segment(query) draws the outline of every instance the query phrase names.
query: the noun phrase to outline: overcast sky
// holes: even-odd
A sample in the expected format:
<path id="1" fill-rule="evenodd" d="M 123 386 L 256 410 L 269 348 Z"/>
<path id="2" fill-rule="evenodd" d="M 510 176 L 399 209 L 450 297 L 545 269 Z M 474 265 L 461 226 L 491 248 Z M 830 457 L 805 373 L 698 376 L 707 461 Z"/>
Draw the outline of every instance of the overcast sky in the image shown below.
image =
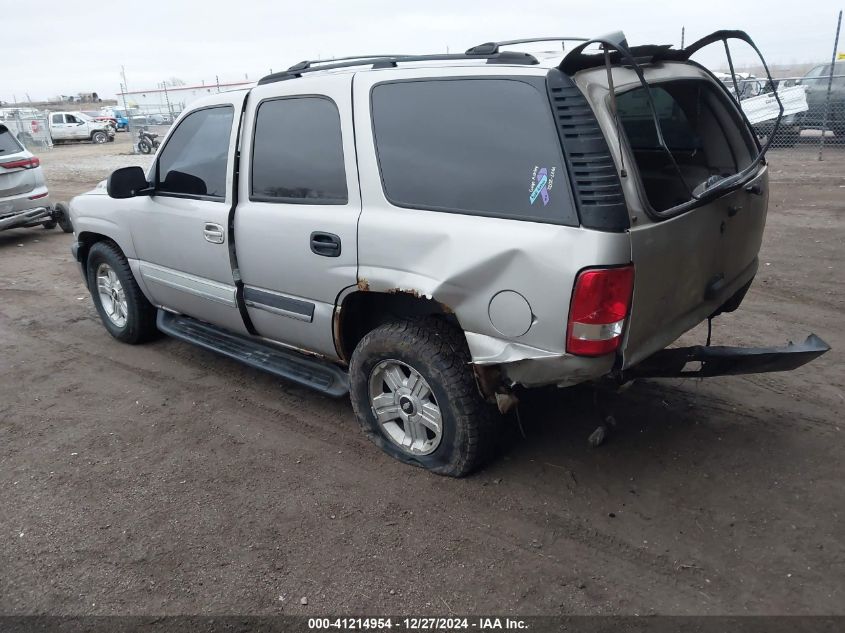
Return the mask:
<path id="1" fill-rule="evenodd" d="M 174 76 L 190 83 L 242 80 L 246 74 L 251 80 L 304 59 L 365 53 L 407 53 L 460 51 L 484 41 L 551 35 L 595 36 L 622 29 L 631 43 L 680 43 L 681 26 L 685 26 L 687 43 L 722 27 L 748 30 L 771 63 L 804 63 L 830 60 L 838 10 L 845 5 L 845 0 L 771 0 L 765 1 L 719 0 L 581 1 L 433 0 L 406 2 L 399 0 L 326 0 L 289 2 L 284 0 L 205 0 L 201 1 L 147 0 L 140 2 L 75 2 L 43 0 L 33 5 L 13 0 L 0 0 L 0 100 L 42 100 L 56 95 L 95 91 L 107 98 L 120 91 L 120 65 L 124 65 L 130 90 L 149 88 Z"/>

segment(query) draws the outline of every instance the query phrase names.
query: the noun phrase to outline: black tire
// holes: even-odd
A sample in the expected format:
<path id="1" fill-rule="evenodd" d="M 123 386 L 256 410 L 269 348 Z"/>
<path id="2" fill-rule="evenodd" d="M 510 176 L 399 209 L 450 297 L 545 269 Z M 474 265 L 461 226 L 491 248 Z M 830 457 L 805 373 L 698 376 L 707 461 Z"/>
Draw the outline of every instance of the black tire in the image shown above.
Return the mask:
<path id="1" fill-rule="evenodd" d="M 58 202 L 54 206 L 56 221 L 64 233 L 72 233 L 74 229 L 69 214 L 69 209 L 64 203 Z"/>
<path id="2" fill-rule="evenodd" d="M 139 151 L 143 154 L 150 154 L 152 149 L 151 145 L 145 140 L 141 140 L 138 144 Z"/>
<path id="3" fill-rule="evenodd" d="M 118 247 L 110 242 L 101 241 L 92 246 L 87 257 L 87 276 L 88 286 L 93 300 L 104 326 L 115 339 L 128 344 L 138 344 L 155 338 L 157 334 L 156 323 L 156 309 L 146 298 L 141 291 L 133 275 L 126 259 Z M 107 264 L 116 274 L 125 294 L 127 305 L 126 324 L 119 328 L 108 316 L 102 304 L 97 288 L 97 272 L 101 264 Z"/>
<path id="4" fill-rule="evenodd" d="M 97 131 L 91 134 L 91 138 L 92 142 L 96 144 L 103 144 L 108 142 L 108 136 L 106 132 L 101 131 Z"/>
<path id="5" fill-rule="evenodd" d="M 462 332 L 445 321 L 430 319 L 389 322 L 369 332 L 355 348 L 350 365 L 350 389 L 353 408 L 365 434 L 386 453 L 403 462 L 419 466 L 441 475 L 461 477 L 478 468 L 492 457 L 496 441 L 497 411 L 483 400 L 471 370 L 469 350 Z M 377 365 L 388 359 L 399 361 L 412 368 L 422 376 L 430 387 L 441 413 L 441 439 L 435 450 L 427 455 L 413 455 L 396 444 L 376 419 L 371 403 L 369 387 L 370 376 Z"/>

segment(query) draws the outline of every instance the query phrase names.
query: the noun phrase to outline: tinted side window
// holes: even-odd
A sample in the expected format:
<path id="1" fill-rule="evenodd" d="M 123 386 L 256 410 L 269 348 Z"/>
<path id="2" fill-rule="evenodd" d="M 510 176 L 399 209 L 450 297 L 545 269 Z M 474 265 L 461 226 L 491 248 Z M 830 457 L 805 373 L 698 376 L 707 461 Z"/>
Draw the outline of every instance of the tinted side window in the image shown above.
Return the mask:
<path id="1" fill-rule="evenodd" d="M 190 114 L 181 121 L 162 150 L 158 160 L 157 173 L 158 184 L 156 188 L 158 192 L 224 198 L 226 191 L 226 172 L 233 115 L 233 106 L 222 106 L 199 110 Z"/>
<path id="2" fill-rule="evenodd" d="M 60 124 L 64 123 L 64 115 L 62 114 L 53 114 L 52 117 L 52 123 L 55 124 Z"/>
<path id="3" fill-rule="evenodd" d="M 468 79 L 464 80 L 429 80 L 388 83 L 374 86 L 371 97 L 374 132 L 385 195 L 394 204 L 400 206 L 547 222 L 573 224 L 577 222 L 563 161 L 560 144 L 547 95 L 525 81 L 502 79 Z"/>
<path id="4" fill-rule="evenodd" d="M 251 199 L 261 201 L 324 204 L 346 204 L 347 190 L 339 115 L 336 105 L 329 98 L 315 97 L 297 97 L 272 100 L 261 103 L 257 112 L 252 159 Z"/>

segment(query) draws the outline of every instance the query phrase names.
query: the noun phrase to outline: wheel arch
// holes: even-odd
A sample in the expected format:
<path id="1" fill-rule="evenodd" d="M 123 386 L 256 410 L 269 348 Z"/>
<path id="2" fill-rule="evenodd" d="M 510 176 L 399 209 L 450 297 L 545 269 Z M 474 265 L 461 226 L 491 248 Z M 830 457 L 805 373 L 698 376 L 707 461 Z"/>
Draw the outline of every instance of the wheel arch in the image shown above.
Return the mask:
<path id="1" fill-rule="evenodd" d="M 77 235 L 75 247 L 75 256 L 82 268 L 83 276 L 87 281 L 87 262 L 90 249 L 96 244 L 102 242 L 106 242 L 115 246 L 126 259 L 134 278 L 145 297 L 152 302 L 152 298 L 140 274 L 138 264 L 138 260 L 133 257 L 134 251 L 127 249 L 125 244 L 111 236 L 91 230 L 82 230 Z"/>
<path id="2" fill-rule="evenodd" d="M 435 317 L 444 320 L 459 329 L 463 336 L 463 329 L 457 317 L 450 307 L 434 299 L 426 297 L 414 292 L 400 289 L 384 292 L 373 292 L 366 289 L 361 289 L 359 285 L 343 296 L 335 309 L 333 332 L 336 349 L 340 358 L 348 363 L 356 346 L 367 333 L 386 322 L 406 318 Z"/>

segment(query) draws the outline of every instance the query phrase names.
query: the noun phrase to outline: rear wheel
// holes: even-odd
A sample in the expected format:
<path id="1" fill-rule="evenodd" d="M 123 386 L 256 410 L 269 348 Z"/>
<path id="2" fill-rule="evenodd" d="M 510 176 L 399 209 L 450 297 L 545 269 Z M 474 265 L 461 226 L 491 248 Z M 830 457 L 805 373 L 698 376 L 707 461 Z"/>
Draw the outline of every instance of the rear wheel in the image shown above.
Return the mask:
<path id="1" fill-rule="evenodd" d="M 156 310 L 143 294 L 137 284 L 126 259 L 121 252 L 114 244 L 107 242 L 98 242 L 90 248 L 87 260 L 87 282 L 96 308 L 105 327 L 113 337 L 125 343 L 136 344 L 153 338 L 157 332 L 155 321 Z"/>
<path id="2" fill-rule="evenodd" d="M 366 335 L 354 350 L 350 366 L 350 389 L 353 408 L 366 435 L 385 452 L 398 460 L 423 467 L 438 474 L 456 477 L 466 475 L 486 462 L 492 455 L 495 442 L 496 412 L 481 397 L 471 370 L 469 352 L 462 333 L 448 323 L 435 319 L 397 321 L 380 326 Z"/>

